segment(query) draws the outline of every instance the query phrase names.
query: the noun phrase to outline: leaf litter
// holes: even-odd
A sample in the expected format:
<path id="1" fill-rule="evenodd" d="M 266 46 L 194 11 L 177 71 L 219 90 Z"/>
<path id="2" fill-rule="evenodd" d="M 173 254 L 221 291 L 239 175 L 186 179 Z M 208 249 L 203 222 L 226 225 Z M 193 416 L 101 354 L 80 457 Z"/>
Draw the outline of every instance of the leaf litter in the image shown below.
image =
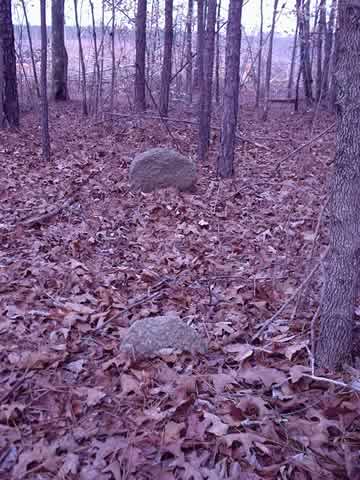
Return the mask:
<path id="1" fill-rule="evenodd" d="M 128 160 L 141 151 L 154 146 L 171 146 L 167 135 L 155 121 L 143 120 L 143 130 L 130 122 L 120 125 L 109 122 L 94 124 L 81 118 L 78 103 L 51 106 L 52 163 L 42 161 L 36 117 L 27 113 L 20 132 L 0 132 L 1 151 L 0 264 L 0 380 L 2 385 L 0 413 L 0 477 L 6 479 L 148 479 L 171 480 L 359 478 L 360 399 L 354 390 L 341 387 L 341 378 L 332 377 L 333 383 L 311 375 L 310 335 L 312 319 L 318 305 L 321 284 L 320 271 L 313 276 L 304 291 L 278 315 L 256 341 L 251 341 L 261 327 L 292 297 L 326 246 L 326 228 L 315 230 L 325 197 L 334 140 L 331 133 L 281 165 L 278 176 L 273 172 L 278 160 L 309 139 L 301 116 L 274 109 L 272 119 L 264 125 L 246 105 L 242 110 L 243 136 L 257 141 L 237 145 L 237 175 L 232 181 L 220 181 L 215 177 L 216 142 L 213 138 L 210 163 L 198 166 L 201 173 L 197 193 L 190 195 L 167 190 L 149 194 L 132 194 L 128 184 Z M 130 363 L 121 353 L 120 344 L 134 320 L 171 313 L 179 315 L 210 341 L 209 353 L 199 356 L 169 353 L 147 362 Z M 171 131 L 184 152 L 194 158 L 196 151 L 196 133 L 191 127 L 178 125 Z M 323 130 L 333 119 L 324 114 L 317 128 Z M 351 370 L 344 380 L 356 383 L 358 370 Z"/>

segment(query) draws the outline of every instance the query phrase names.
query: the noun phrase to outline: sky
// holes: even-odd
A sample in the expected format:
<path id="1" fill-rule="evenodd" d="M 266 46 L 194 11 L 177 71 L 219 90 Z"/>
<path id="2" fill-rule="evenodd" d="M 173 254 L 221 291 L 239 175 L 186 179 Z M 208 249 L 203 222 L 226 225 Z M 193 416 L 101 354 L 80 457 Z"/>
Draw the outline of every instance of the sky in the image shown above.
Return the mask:
<path id="1" fill-rule="evenodd" d="M 242 23 L 245 27 L 247 33 L 253 33 L 259 31 L 260 17 L 260 0 L 245 0 L 245 4 L 243 10 L 243 19 Z M 279 2 L 279 7 L 285 4 L 278 18 L 276 32 L 284 34 L 294 32 L 295 23 L 294 16 L 291 12 L 294 4 L 294 0 L 284 0 Z M 27 0 L 29 21 L 33 25 L 40 25 L 40 4 L 39 0 Z M 78 0 L 78 2 L 82 26 L 87 26 L 91 24 L 91 18 L 88 0 Z M 271 24 L 272 16 L 273 0 L 264 0 L 264 30 L 268 30 Z M 74 19 L 73 0 L 65 0 L 66 22 L 67 25 L 74 25 Z M 99 24 L 101 16 L 101 8 L 102 0 L 93 0 L 94 4 L 96 20 Z M 22 9 L 16 6 L 16 12 L 14 16 L 14 22 L 18 24 L 22 16 Z M 174 5 L 180 8 L 182 5 L 186 13 L 187 0 L 174 0 Z M 47 19 L 49 26 L 51 23 L 50 12 L 51 4 L 50 0 L 47 0 Z M 222 15 L 225 20 L 227 16 L 227 0 L 221 0 L 224 5 L 222 9 Z M 133 18 L 133 10 L 129 10 L 129 16 Z M 124 0 L 124 3 L 130 3 L 129 0 Z M 14 2 L 15 4 L 20 2 Z"/>

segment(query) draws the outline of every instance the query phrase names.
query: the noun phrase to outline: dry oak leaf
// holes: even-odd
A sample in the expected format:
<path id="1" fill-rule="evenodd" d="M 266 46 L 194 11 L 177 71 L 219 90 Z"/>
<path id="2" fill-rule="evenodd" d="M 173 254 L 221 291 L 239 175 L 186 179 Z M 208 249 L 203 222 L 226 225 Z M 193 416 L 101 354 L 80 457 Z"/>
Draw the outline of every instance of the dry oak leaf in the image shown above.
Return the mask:
<path id="1" fill-rule="evenodd" d="M 49 366 L 51 364 L 52 367 L 56 366 L 63 358 L 63 356 L 60 357 L 58 353 L 51 352 L 44 349 L 39 351 L 34 352 L 30 351 L 16 352 L 18 353 L 13 352 L 8 355 L 9 362 L 15 365 L 21 369 L 42 369 Z"/>
<path id="2" fill-rule="evenodd" d="M 250 384 L 255 384 L 262 383 L 266 388 L 270 388 L 273 384 L 277 385 L 281 385 L 282 383 L 286 382 L 287 378 L 286 374 L 278 369 L 260 366 L 253 366 L 245 368 L 240 368 L 237 372 L 237 377 L 238 381 L 244 381 Z"/>
<path id="3" fill-rule="evenodd" d="M 82 396 L 86 396 L 86 397 L 85 401 L 88 407 L 94 406 L 100 403 L 106 395 L 100 388 L 79 387 L 75 390 L 82 398 Z"/>
<path id="4" fill-rule="evenodd" d="M 219 436 L 221 437 L 227 433 L 229 429 L 229 425 L 223 423 L 219 417 L 215 415 L 208 412 L 204 412 L 204 417 L 209 423 L 210 427 L 207 428 L 207 431 L 214 434 L 214 435 Z"/>

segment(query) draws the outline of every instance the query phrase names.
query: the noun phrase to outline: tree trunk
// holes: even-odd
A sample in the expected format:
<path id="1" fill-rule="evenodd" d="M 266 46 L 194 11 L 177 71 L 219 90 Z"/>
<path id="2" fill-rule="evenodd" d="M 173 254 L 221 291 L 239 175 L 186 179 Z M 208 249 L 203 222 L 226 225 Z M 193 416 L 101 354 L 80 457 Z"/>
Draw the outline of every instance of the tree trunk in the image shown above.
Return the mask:
<path id="1" fill-rule="evenodd" d="M 49 161 L 50 159 L 50 139 L 49 135 L 48 112 L 47 83 L 47 36 L 46 13 L 46 0 L 40 0 L 41 26 L 41 70 L 40 74 L 41 80 L 41 115 L 42 137 L 42 148 L 44 160 Z"/>
<path id="2" fill-rule="evenodd" d="M 294 37 L 294 41 L 293 45 L 291 61 L 289 76 L 288 85 L 288 91 L 287 95 L 289 99 L 292 97 L 292 91 L 294 80 L 295 63 L 297 46 L 298 36 L 298 29 L 299 25 L 298 21 L 298 17 L 297 16 L 296 27 Z"/>
<path id="3" fill-rule="evenodd" d="M 302 70 L 304 90 L 304 94 L 309 106 L 313 102 L 312 86 L 312 73 L 311 69 L 310 46 L 310 0 L 297 0 L 299 24 L 300 53 L 300 61 L 302 66 Z"/>
<path id="4" fill-rule="evenodd" d="M 65 47 L 64 30 L 64 26 L 65 22 L 64 17 L 64 0 L 52 0 L 52 98 L 57 101 L 64 101 L 68 100 L 67 74 L 68 66 L 68 55 Z"/>
<path id="5" fill-rule="evenodd" d="M 79 50 L 79 56 L 81 69 L 82 81 L 82 110 L 84 115 L 88 115 L 87 96 L 86 72 L 84 57 L 82 45 L 80 25 L 79 23 L 77 6 L 78 4 L 78 0 L 74 0 L 74 9 L 76 26 L 78 42 Z"/>
<path id="6" fill-rule="evenodd" d="M 94 68 L 95 72 L 95 115 L 97 115 L 99 106 L 100 86 L 101 76 L 99 60 L 99 52 L 97 42 L 97 38 L 95 18 L 93 1 L 89 0 L 92 22 L 92 31 L 94 44 L 95 62 Z"/>
<path id="7" fill-rule="evenodd" d="M 32 39 L 30 25 L 28 20 L 27 11 L 25 3 L 25 0 L 21 0 L 27 32 L 29 47 L 32 65 L 34 80 L 37 97 L 40 98 L 41 96 L 39 83 L 38 78 L 33 49 Z"/>
<path id="8" fill-rule="evenodd" d="M 234 169 L 235 134 L 237 123 L 239 99 L 239 70 L 240 62 L 241 28 L 242 0 L 230 0 L 229 9 L 229 16 L 227 28 L 226 43 L 225 74 L 221 139 L 220 154 L 218 158 L 217 167 L 217 172 L 220 177 L 232 177 Z"/>
<path id="9" fill-rule="evenodd" d="M 220 51 L 220 40 L 221 36 L 220 32 L 221 12 L 221 0 L 218 0 L 217 26 L 216 33 L 216 55 L 215 78 L 215 100 L 217 105 L 221 104 L 220 103 L 220 64 L 221 60 Z"/>
<path id="10" fill-rule="evenodd" d="M 331 186 L 330 203 L 330 221 L 329 225 L 330 243 L 325 265 L 324 289 L 321 304 L 321 324 L 316 353 L 317 365 L 332 369 L 340 367 L 351 358 L 355 303 L 358 291 L 358 284 L 360 268 L 360 143 L 360 56 L 360 2 L 349 0 L 339 0 L 338 54 L 336 61 L 337 123 L 338 123 L 334 172 Z"/>
<path id="11" fill-rule="evenodd" d="M 138 113 L 146 110 L 145 81 L 145 65 L 146 43 L 146 24 L 147 4 L 147 0 L 138 0 L 136 20 L 136 49 L 135 72 L 135 108 Z"/>
<path id="12" fill-rule="evenodd" d="M 196 66 L 194 74 L 194 90 L 198 90 L 203 83 L 204 69 L 204 7 L 204 0 L 197 0 L 197 46 L 196 50 L 197 54 L 196 59 Z"/>
<path id="13" fill-rule="evenodd" d="M 324 56 L 323 79 L 323 97 L 326 98 L 329 92 L 329 75 L 331 63 L 331 59 L 333 54 L 334 34 L 335 25 L 336 11 L 337 0 L 332 0 L 327 28 L 326 31 L 325 41 Z"/>
<path id="14" fill-rule="evenodd" d="M 192 55 L 193 57 L 192 50 L 192 32 L 193 10 L 193 0 L 188 0 L 188 11 L 186 23 L 186 59 L 187 63 L 186 72 L 186 90 L 188 101 L 191 105 L 192 101 Z"/>
<path id="15" fill-rule="evenodd" d="M 19 126 L 19 108 L 16 71 L 16 61 L 14 35 L 11 6 L 11 0 L 0 0 L 0 42 L 2 54 L 2 75 L 0 98 L 2 115 L 0 118 L 0 128 L 6 126 L 15 127 Z"/>
<path id="16" fill-rule="evenodd" d="M 265 80 L 264 101 L 264 105 L 262 118 L 264 121 L 267 120 L 269 107 L 270 92 L 270 88 L 272 65 L 273 41 L 274 37 L 276 18 L 277 14 L 278 0 L 274 0 L 273 14 L 272 23 L 269 40 L 269 44 L 268 55 L 266 65 L 266 76 Z"/>
<path id="17" fill-rule="evenodd" d="M 205 161 L 208 151 L 210 135 L 211 112 L 212 102 L 212 89 L 213 77 L 214 55 L 215 32 L 216 14 L 216 10 L 217 4 L 216 0 L 208 0 L 207 24 L 205 42 L 205 49 L 203 53 L 204 58 L 203 63 L 204 71 L 200 94 L 199 125 L 199 136 L 198 157 L 200 161 Z"/>
<path id="18" fill-rule="evenodd" d="M 263 25 L 264 17 L 263 4 L 263 0 L 260 0 L 260 23 L 259 40 L 258 63 L 257 74 L 256 97 L 256 107 L 258 108 L 260 104 L 261 91 L 261 87 L 262 83 L 261 84 L 262 70 L 263 47 Z"/>
<path id="19" fill-rule="evenodd" d="M 317 40 L 317 63 L 316 86 L 316 99 L 319 103 L 322 97 L 323 85 L 323 38 L 325 34 L 326 28 L 326 0 L 320 0 L 319 13 L 318 33 Z"/>
<path id="20" fill-rule="evenodd" d="M 111 66 L 111 76 L 110 99 L 110 111 L 113 112 L 114 106 L 115 81 L 116 71 L 116 67 L 115 62 L 116 64 L 115 55 L 115 31 L 116 27 L 115 20 L 115 0 L 112 0 L 112 18 L 111 41 L 111 57 L 112 61 Z"/>
<path id="21" fill-rule="evenodd" d="M 164 51 L 161 78 L 160 98 L 159 107 L 160 115 L 164 116 L 168 115 L 170 88 L 172 64 L 173 29 L 173 0 L 165 0 L 165 21 L 164 44 Z"/>

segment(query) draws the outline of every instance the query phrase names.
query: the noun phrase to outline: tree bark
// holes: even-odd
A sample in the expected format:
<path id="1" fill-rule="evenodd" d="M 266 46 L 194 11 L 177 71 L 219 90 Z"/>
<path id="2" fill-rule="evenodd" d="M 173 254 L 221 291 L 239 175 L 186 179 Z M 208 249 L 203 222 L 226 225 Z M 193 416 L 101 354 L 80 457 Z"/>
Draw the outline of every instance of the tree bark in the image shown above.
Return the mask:
<path id="1" fill-rule="evenodd" d="M 192 101 L 192 83 L 193 67 L 192 56 L 193 58 L 192 49 L 192 32 L 193 10 L 193 0 L 188 0 L 188 11 L 186 23 L 186 59 L 187 63 L 186 70 L 186 90 L 188 101 L 191 105 Z"/>
<path id="2" fill-rule="evenodd" d="M 145 66 L 146 44 L 146 24 L 147 4 L 147 0 L 138 0 L 136 20 L 136 49 L 135 72 L 135 108 L 138 113 L 146 110 L 145 79 Z"/>
<path id="3" fill-rule="evenodd" d="M 65 21 L 64 16 L 64 0 L 52 0 L 52 98 L 57 101 L 64 101 L 68 100 L 67 72 L 68 70 L 68 57 L 65 45 L 64 30 Z"/>
<path id="4" fill-rule="evenodd" d="M 260 0 L 260 24 L 259 39 L 258 62 L 257 74 L 256 97 L 256 107 L 258 108 L 260 104 L 261 90 L 262 65 L 263 51 L 263 25 L 264 17 L 263 4 L 263 0 Z"/>
<path id="5" fill-rule="evenodd" d="M 78 16 L 78 0 L 74 0 L 74 8 L 76 28 L 78 41 L 79 53 L 82 81 L 82 107 L 83 115 L 88 115 L 87 94 L 86 71 L 83 50 L 82 46 L 81 33 L 80 26 Z"/>
<path id="6" fill-rule="evenodd" d="M 16 72 L 16 60 L 15 49 L 14 32 L 12 20 L 11 0 L 0 0 L 0 41 L 2 56 L 1 62 L 2 66 L 2 76 L 0 98 L 2 115 L 0 118 L 0 127 L 6 126 L 15 127 L 19 126 L 19 107 Z"/>
<path id="7" fill-rule="evenodd" d="M 46 0 L 40 0 L 41 26 L 41 70 L 40 74 L 41 80 L 41 115 L 42 137 L 42 147 L 43 157 L 45 161 L 50 161 L 50 140 L 49 133 L 48 110 L 47 85 L 47 36 L 46 13 Z"/>
<path id="8" fill-rule="evenodd" d="M 215 34 L 216 12 L 216 8 L 217 4 L 216 0 L 208 0 L 207 24 L 205 42 L 205 48 L 203 54 L 204 57 L 203 62 L 204 71 L 200 94 L 199 123 L 199 134 L 198 157 L 200 161 L 205 161 L 208 151 L 210 135 L 210 130 L 212 103 L 212 89 L 213 77 L 214 55 Z"/>
<path id="9" fill-rule="evenodd" d="M 357 297 L 360 266 L 360 124 L 360 10 L 360 2 L 356 0 L 339 0 L 338 54 L 337 56 L 335 76 L 337 99 L 337 134 L 334 172 L 331 186 L 330 201 L 330 220 L 329 225 L 330 241 L 328 254 L 324 266 L 324 286 L 321 304 L 321 323 L 316 352 L 316 362 L 320 366 L 332 369 L 338 368 L 350 360 L 352 347 L 355 302 Z"/>
<path id="10" fill-rule="evenodd" d="M 264 105 L 262 118 L 264 121 L 267 120 L 269 107 L 270 92 L 270 88 L 272 65 L 272 61 L 273 43 L 275 28 L 276 19 L 278 3 L 278 0 L 274 0 L 273 14 L 272 23 L 269 40 L 269 44 L 268 55 L 266 65 L 266 73 L 264 95 Z"/>
<path id="11" fill-rule="evenodd" d="M 160 115 L 164 116 L 168 116 L 170 89 L 172 66 L 172 58 L 173 36 L 173 0 L 165 0 L 165 21 L 164 44 L 164 49 L 162 70 L 161 77 L 160 99 L 159 106 Z"/>
<path id="12" fill-rule="evenodd" d="M 240 59 L 241 31 L 242 0 L 230 0 L 229 9 L 226 42 L 225 73 L 223 108 L 221 135 L 220 155 L 218 156 L 217 169 L 218 175 L 222 177 L 232 177 L 234 170 L 235 136 L 237 123 L 239 100 L 239 85 L 240 81 L 239 74 Z"/>

